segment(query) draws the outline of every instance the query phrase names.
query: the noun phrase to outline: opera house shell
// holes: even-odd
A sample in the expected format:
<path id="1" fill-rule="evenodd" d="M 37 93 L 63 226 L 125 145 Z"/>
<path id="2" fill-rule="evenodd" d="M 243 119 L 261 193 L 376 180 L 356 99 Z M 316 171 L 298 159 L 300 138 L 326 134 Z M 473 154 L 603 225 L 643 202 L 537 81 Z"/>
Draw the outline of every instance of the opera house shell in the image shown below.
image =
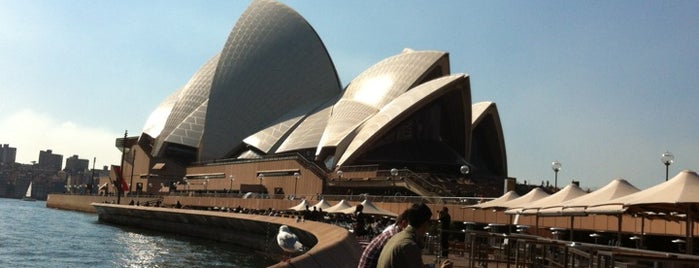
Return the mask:
<path id="1" fill-rule="evenodd" d="M 176 158 L 188 162 L 203 162 L 224 159 L 254 159 L 297 152 L 332 173 L 347 166 L 372 165 L 387 167 L 400 167 L 429 172 L 455 170 L 467 164 L 475 176 L 507 178 L 507 165 L 504 138 L 496 105 L 491 102 L 471 104 L 471 90 L 468 74 L 451 73 L 448 53 L 440 51 L 417 51 L 406 49 L 377 63 L 360 74 L 344 87 L 340 83 L 336 69 L 321 39 L 307 21 L 291 8 L 275 1 L 261 0 L 252 2 L 236 23 L 221 51 L 206 62 L 187 83 L 164 100 L 147 121 L 142 136 L 150 138 L 151 156 L 159 158 Z"/>

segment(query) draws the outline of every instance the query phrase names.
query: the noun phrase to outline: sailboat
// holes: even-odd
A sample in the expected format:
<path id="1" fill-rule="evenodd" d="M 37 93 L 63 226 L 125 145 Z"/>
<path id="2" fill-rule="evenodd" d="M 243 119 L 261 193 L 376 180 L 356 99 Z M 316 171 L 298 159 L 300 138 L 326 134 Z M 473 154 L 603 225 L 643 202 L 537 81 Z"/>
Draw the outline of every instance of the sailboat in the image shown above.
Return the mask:
<path id="1" fill-rule="evenodd" d="M 26 192 L 24 198 L 23 196 L 22 200 L 27 201 L 36 201 L 36 199 L 32 197 L 32 182 L 30 182 L 29 186 Z"/>

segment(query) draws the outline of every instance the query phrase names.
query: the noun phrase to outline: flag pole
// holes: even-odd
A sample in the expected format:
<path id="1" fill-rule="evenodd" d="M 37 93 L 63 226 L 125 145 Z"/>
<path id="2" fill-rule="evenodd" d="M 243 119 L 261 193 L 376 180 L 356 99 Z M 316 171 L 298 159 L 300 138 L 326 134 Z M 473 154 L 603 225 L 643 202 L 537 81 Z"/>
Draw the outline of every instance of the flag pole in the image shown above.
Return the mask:
<path id="1" fill-rule="evenodd" d="M 96 157 L 94 157 L 93 160 L 93 165 L 91 177 L 90 184 L 90 194 L 93 195 L 95 194 L 96 185 L 94 183 L 96 182 L 94 181 L 95 169 Z"/>
<path id="2" fill-rule="evenodd" d="M 120 175 L 122 180 L 124 177 L 124 161 L 126 150 L 126 141 L 128 133 L 125 129 L 124 137 L 122 141 L 122 151 L 120 171 L 121 174 L 117 174 L 117 188 L 117 204 L 120 204 L 120 199 L 122 191 L 121 186 Z"/>

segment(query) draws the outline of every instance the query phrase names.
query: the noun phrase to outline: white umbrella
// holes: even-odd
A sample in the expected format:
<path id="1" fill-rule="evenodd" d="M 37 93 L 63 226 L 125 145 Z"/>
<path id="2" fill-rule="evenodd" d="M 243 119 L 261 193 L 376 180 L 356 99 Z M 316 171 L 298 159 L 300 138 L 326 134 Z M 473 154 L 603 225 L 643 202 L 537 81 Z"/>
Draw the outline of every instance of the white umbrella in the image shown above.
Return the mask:
<path id="1" fill-rule="evenodd" d="M 520 208 L 515 208 L 509 209 L 504 213 L 509 214 L 516 214 L 533 215 L 537 214 L 538 210 L 541 208 L 549 207 L 557 205 L 569 200 L 571 200 L 584 195 L 588 193 L 575 184 L 571 183 L 559 191 L 553 194 L 530 203 L 524 205 Z"/>
<path id="2" fill-rule="evenodd" d="M 513 214 L 536 215 L 535 220 L 535 224 L 538 233 L 539 221 L 539 214 L 537 213 L 540 208 L 545 207 L 552 206 L 581 196 L 588 193 L 581 189 L 575 184 L 571 183 L 559 191 L 551 195 L 544 197 L 532 202 L 524 204 L 520 207 L 516 208 L 511 208 L 505 211 L 506 214 Z M 571 239 L 572 237 L 572 223 L 573 219 L 571 217 Z"/>
<path id="3" fill-rule="evenodd" d="M 501 208 L 506 208 L 506 207 L 502 205 L 511 200 L 513 200 L 520 197 L 515 191 L 509 191 L 503 195 L 502 196 L 484 203 L 468 206 L 462 207 L 465 208 L 476 208 L 483 209 L 496 208 L 494 209 Z"/>
<path id="4" fill-rule="evenodd" d="M 621 233 L 621 214 L 626 212 L 647 214 L 647 212 L 657 212 L 671 214 L 674 212 L 682 214 L 686 214 L 687 222 L 686 226 L 687 244 L 688 253 L 693 251 L 693 243 L 692 239 L 693 233 L 693 223 L 697 215 L 692 212 L 699 210 L 699 176 L 695 171 L 684 170 L 669 180 L 644 190 L 618 198 L 589 206 L 585 211 L 591 214 L 613 214 L 618 215 L 619 221 L 619 236 Z"/>
<path id="5" fill-rule="evenodd" d="M 642 191 L 638 192 L 629 198 L 623 205 L 631 211 L 640 212 L 647 211 L 686 214 L 686 234 L 687 252 L 693 255 L 693 224 L 697 217 L 696 212 L 699 208 L 699 180 L 699 176 L 695 171 L 683 170 L 674 177 L 667 181 Z"/>
<path id="6" fill-rule="evenodd" d="M 301 211 L 305 211 L 307 206 L 309 206 L 309 202 L 305 199 L 303 199 L 299 204 L 295 206 L 288 209 L 288 210 Z"/>
<path id="7" fill-rule="evenodd" d="M 323 199 L 321 199 L 321 200 L 312 206 L 313 207 L 315 207 L 317 209 L 322 209 L 325 213 L 327 209 L 331 207 L 331 205 Z"/>
<path id="8" fill-rule="evenodd" d="M 326 212 L 331 213 L 341 213 L 340 211 L 353 207 L 344 199 L 342 200 L 333 206 L 323 210 Z"/>
<path id="9" fill-rule="evenodd" d="M 539 209 L 539 214 L 543 216 L 577 215 L 585 215 L 585 209 L 589 206 L 603 202 L 608 201 L 637 192 L 640 190 L 627 181 L 618 177 L 603 187 L 589 194 L 584 195 L 553 206 L 551 206 Z"/>
<path id="10" fill-rule="evenodd" d="M 542 188 L 537 187 L 528 192 L 528 193 L 520 197 L 500 204 L 501 208 L 510 209 L 521 208 L 535 201 L 550 195 L 541 189 Z"/>
<path id="11" fill-rule="evenodd" d="M 397 214 L 387 210 L 378 207 L 374 205 L 371 201 L 367 200 L 364 200 L 361 204 L 363 207 L 363 211 L 362 209 L 363 214 L 370 215 L 384 215 L 393 217 L 397 217 Z M 342 213 L 348 214 L 352 214 L 356 209 L 356 206 L 339 211 Z"/>

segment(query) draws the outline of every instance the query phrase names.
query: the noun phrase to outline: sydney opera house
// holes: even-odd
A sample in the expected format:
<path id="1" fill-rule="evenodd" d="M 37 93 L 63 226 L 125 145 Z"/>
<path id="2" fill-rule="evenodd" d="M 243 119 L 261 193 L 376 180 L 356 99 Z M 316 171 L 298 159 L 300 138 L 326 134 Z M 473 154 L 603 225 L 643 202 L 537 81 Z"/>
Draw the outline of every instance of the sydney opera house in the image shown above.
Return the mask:
<path id="1" fill-rule="evenodd" d="M 154 193 L 163 191 L 262 192 L 271 194 L 298 195 L 361 193 L 432 196 L 499 196 L 508 175 L 504 138 L 496 104 L 491 102 L 472 103 L 469 76 L 463 73 L 452 73 L 448 51 L 424 51 L 396 48 L 397 55 L 390 55 L 364 71 L 346 85 L 341 84 L 329 53 L 317 33 L 301 15 L 283 4 L 267 0 L 253 1 L 234 26 L 220 52 L 212 57 L 180 88 L 167 97 L 152 113 L 139 136 L 120 138 L 115 145 L 124 151 L 123 175 L 133 191 Z"/>

